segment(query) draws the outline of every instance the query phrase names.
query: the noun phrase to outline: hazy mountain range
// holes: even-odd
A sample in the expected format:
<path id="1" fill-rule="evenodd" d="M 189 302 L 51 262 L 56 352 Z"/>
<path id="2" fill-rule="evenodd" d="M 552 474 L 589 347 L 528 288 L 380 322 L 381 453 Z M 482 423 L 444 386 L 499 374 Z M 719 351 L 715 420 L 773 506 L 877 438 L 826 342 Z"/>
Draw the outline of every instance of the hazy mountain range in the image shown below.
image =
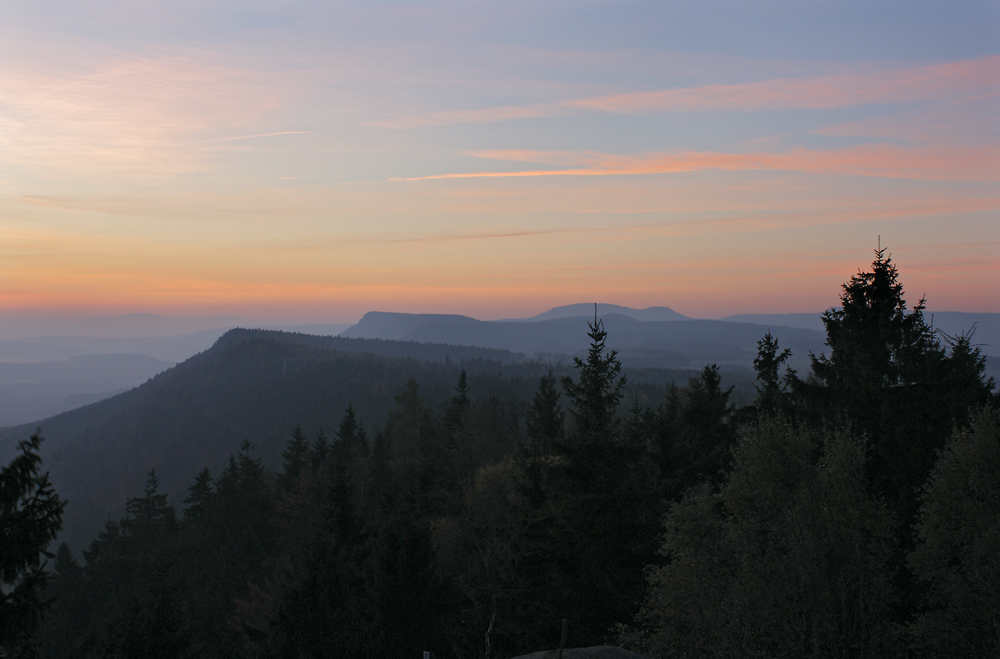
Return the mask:
<path id="1" fill-rule="evenodd" d="M 149 314 L 133 314 L 76 319 L 48 318 L 34 319 L 0 318 L 0 427 L 38 420 L 137 386 L 155 374 L 211 347 L 222 334 L 233 327 L 273 329 L 313 334 L 478 346 L 508 350 L 528 358 L 568 363 L 586 348 L 585 323 L 594 318 L 594 304 L 584 303 L 558 307 L 529 318 L 486 322 L 459 315 L 369 312 L 356 325 L 320 324 L 283 325 L 230 316 L 198 317 L 172 317 Z M 727 368 L 749 368 L 756 353 L 756 342 L 768 329 L 793 351 L 792 366 L 800 371 L 808 370 L 808 352 L 821 353 L 825 336 L 820 314 L 741 314 L 717 320 L 693 319 L 664 306 L 639 309 L 601 303 L 596 310 L 610 332 L 609 342 L 627 365 L 673 368 L 698 368 L 712 362 Z M 989 371 L 1000 376 L 1000 314 L 931 313 L 935 327 L 952 336 L 976 327 L 975 341 L 991 357 Z"/>
<path id="2" fill-rule="evenodd" d="M 47 439 L 44 456 L 58 490 L 74 503 L 67 517 L 67 533 L 77 539 L 90 538 L 105 515 L 120 515 L 125 498 L 138 492 L 147 469 L 156 465 L 166 491 L 178 498 L 197 469 L 206 465 L 218 468 L 243 439 L 250 438 L 273 467 L 291 427 L 300 422 L 310 431 L 335 428 L 349 400 L 368 425 L 377 424 L 408 378 L 416 378 L 431 401 L 448 397 L 459 369 L 466 368 L 476 395 L 500 392 L 501 396 L 529 397 L 547 363 L 562 373 L 572 372 L 572 359 L 588 347 L 587 322 L 593 322 L 593 305 L 570 305 L 527 319 L 484 321 L 458 315 L 369 312 L 355 326 L 307 326 L 304 330 L 329 334 L 199 328 L 188 334 L 156 336 L 154 319 L 143 317 L 146 336 L 54 336 L 12 338 L 0 343 L 0 350 L 31 348 L 0 365 L 0 418 L 8 427 L 0 431 L 0 463 L 8 460 L 17 442 L 40 426 Z M 808 354 L 822 352 L 824 337 L 817 314 L 735 316 L 720 320 L 689 319 L 665 307 L 638 310 L 599 304 L 597 312 L 609 334 L 608 347 L 617 350 L 634 384 L 641 387 L 684 381 L 708 363 L 719 363 L 728 382 L 735 383 L 744 403 L 752 397 L 752 363 L 758 341 L 769 329 L 794 355 L 792 366 L 804 373 L 808 368 Z M 935 326 L 951 335 L 966 332 L 977 322 L 976 340 L 991 355 L 997 355 L 1000 314 L 935 313 Z M 66 358 L 29 362 L 28 356 L 60 354 Z M 85 488 L 96 480 L 109 485 L 94 493 Z M 184 329 L 175 318 L 164 325 Z M 988 368 L 999 376 L 995 357 Z"/>

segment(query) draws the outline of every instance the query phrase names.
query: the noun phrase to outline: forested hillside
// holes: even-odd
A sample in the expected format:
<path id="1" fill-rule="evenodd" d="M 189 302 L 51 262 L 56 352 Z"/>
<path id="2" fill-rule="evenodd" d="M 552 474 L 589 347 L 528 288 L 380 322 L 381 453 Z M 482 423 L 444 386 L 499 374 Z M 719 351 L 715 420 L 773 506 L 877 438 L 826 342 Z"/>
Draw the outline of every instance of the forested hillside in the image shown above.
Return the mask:
<path id="1" fill-rule="evenodd" d="M 335 429 L 349 402 L 370 427 L 383 425 L 393 405 L 393 400 L 411 378 L 420 383 L 422 395 L 436 406 L 446 400 L 463 368 L 479 398 L 496 397 L 509 405 L 516 417 L 549 367 L 506 351 L 434 344 L 316 336 L 264 330 L 232 330 L 206 351 L 166 371 L 131 392 L 40 422 L 4 430 L 0 435 L 0 460 L 9 460 L 16 443 L 32 434 L 39 424 L 46 439 L 42 452 L 54 485 L 70 503 L 66 511 L 62 537 L 78 550 L 87 544 L 106 519 L 124 515 L 126 499 L 142 488 L 146 472 L 155 467 L 160 475 L 161 489 L 175 500 L 183 498 L 189 479 L 203 467 L 221 469 L 246 438 L 252 441 L 265 466 L 277 470 L 281 464 L 280 453 L 291 428 L 299 423 L 311 433 Z M 672 382 L 685 383 L 695 372 L 636 368 L 634 380 L 640 398 L 661 397 L 663 388 Z M 752 393 L 752 375 L 726 374 L 734 382 Z M 568 373 L 570 365 L 556 366 L 559 374 Z"/>
<path id="2" fill-rule="evenodd" d="M 79 452 L 82 439 L 52 441 L 45 468 L 67 464 L 99 483 L 114 459 L 145 473 L 145 486 L 131 486 L 124 508 L 90 539 L 81 560 L 66 543 L 59 547 L 41 598 L 52 602 L 34 635 L 45 657 L 412 657 L 428 649 L 439 657 L 501 657 L 557 646 L 564 623 L 569 647 L 611 642 L 657 657 L 986 657 L 1000 652 L 1000 560 L 1000 401 L 969 336 L 943 338 L 928 327 L 920 303 L 909 309 L 894 264 L 881 249 L 871 267 L 844 284 L 840 307 L 824 314 L 826 350 L 811 356 L 809 374 L 787 369 L 790 351 L 768 333 L 757 342 L 755 399 L 740 407 L 714 364 L 676 380 L 680 386 L 632 385 L 601 318 L 589 323 L 587 352 L 559 373 L 506 354 L 450 353 L 443 347 L 372 343 L 390 350 L 420 349 L 440 361 L 371 354 L 358 342 L 350 353 L 324 339 L 235 331 L 210 350 L 114 403 L 90 436 L 92 453 Z M 185 463 L 206 441 L 235 432 L 242 444 L 212 447 L 230 454 L 217 469 Z M 120 427 L 129 424 L 158 447 L 147 467 Z M 187 487 L 169 496 L 161 482 L 180 471 Z"/>

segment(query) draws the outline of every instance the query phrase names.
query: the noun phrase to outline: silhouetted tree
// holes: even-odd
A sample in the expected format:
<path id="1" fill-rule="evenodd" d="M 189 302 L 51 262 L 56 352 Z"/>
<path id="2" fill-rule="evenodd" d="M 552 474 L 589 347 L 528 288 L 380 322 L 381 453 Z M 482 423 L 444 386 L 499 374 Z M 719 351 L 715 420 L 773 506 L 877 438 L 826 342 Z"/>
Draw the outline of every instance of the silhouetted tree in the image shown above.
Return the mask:
<path id="1" fill-rule="evenodd" d="M 462 416 L 470 406 L 468 381 L 466 371 L 463 369 L 460 374 L 452 396 L 449 401 L 445 415 L 445 430 L 453 434 L 459 429 L 462 420 Z"/>
<path id="2" fill-rule="evenodd" d="M 206 467 L 201 470 L 197 475 L 195 481 L 188 489 L 188 496 L 183 500 L 187 506 L 184 511 L 184 521 L 189 522 L 201 518 L 205 513 L 214 493 L 214 485 L 211 471 Z"/>
<path id="3" fill-rule="evenodd" d="M 163 533 L 173 530 L 176 524 L 176 512 L 168 503 L 168 495 L 158 492 L 158 480 L 154 467 L 148 474 L 143 496 L 134 498 L 129 498 L 126 503 L 126 516 L 122 522 L 123 529 L 127 535 L 141 538 L 145 542 L 154 542 L 159 540 Z"/>
<path id="4" fill-rule="evenodd" d="M 655 559 L 655 541 L 659 528 L 659 498 L 646 444 L 622 433 L 619 406 L 625 381 L 616 352 L 606 350 L 606 333 L 600 320 L 588 325 L 591 344 L 586 359 L 575 359 L 577 378 L 565 377 L 562 381 L 572 420 L 564 435 L 549 436 L 547 451 L 527 463 L 537 471 L 522 470 L 522 491 L 533 497 L 534 479 L 540 489 L 536 501 L 528 501 L 526 530 L 519 540 L 518 577 L 522 609 L 516 613 L 522 643 L 541 644 L 558 632 L 558 620 L 567 618 L 572 644 L 589 645 L 603 641 L 615 623 L 630 618 L 641 600 L 643 567 Z M 543 382 L 536 397 L 537 406 L 549 420 L 534 427 L 554 429 L 553 396 Z"/>
<path id="5" fill-rule="evenodd" d="M 787 411 L 786 390 L 786 380 L 779 375 L 779 371 L 791 355 L 790 349 L 784 349 L 779 353 L 778 340 L 768 331 L 763 338 L 758 341 L 758 354 L 753 363 L 757 377 L 755 406 L 760 414 L 771 415 Z"/>
<path id="6" fill-rule="evenodd" d="M 283 461 L 283 472 L 279 480 L 279 485 L 282 490 L 287 490 L 293 488 L 300 477 L 309 464 L 311 447 L 308 438 L 300 425 L 296 425 L 288 442 L 282 453 Z"/>
<path id="7" fill-rule="evenodd" d="M 577 380 L 567 375 L 562 378 L 563 389 L 570 403 L 570 411 L 576 425 L 573 431 L 582 437 L 607 439 L 617 431 L 620 420 L 618 409 L 626 379 L 621 373 L 622 366 L 615 350 L 606 351 L 607 332 L 603 329 L 603 321 L 596 320 L 593 324 L 588 324 L 591 341 L 586 361 L 574 356 L 574 364 L 577 371 Z"/>
<path id="8" fill-rule="evenodd" d="M 39 618 L 47 605 L 38 595 L 48 579 L 44 559 L 51 556 L 47 551 L 47 547 L 60 531 L 65 503 L 52 489 L 47 473 L 41 473 L 41 459 L 39 449 L 42 439 L 39 431 L 26 440 L 18 443 L 18 454 L 10 464 L 0 469 L 0 656 L 28 657 L 35 654 L 32 638 L 39 624 Z"/>
<path id="9" fill-rule="evenodd" d="M 984 361 L 966 338 L 954 343 L 950 356 L 925 320 L 923 299 L 908 314 L 898 273 L 885 248 L 879 248 L 870 272 L 860 272 L 843 285 L 842 307 L 823 313 L 829 355 L 812 356 L 812 370 L 819 384 L 796 383 L 805 404 L 831 421 L 848 420 L 854 431 L 870 438 L 872 448 L 868 479 L 884 495 L 904 526 L 908 527 L 915 513 L 917 492 L 927 478 L 937 452 L 942 449 L 953 427 L 965 423 L 970 410 L 991 402 L 992 382 L 983 376 Z"/>
<path id="10" fill-rule="evenodd" d="M 308 458 L 313 470 L 318 470 L 326 460 L 329 452 L 329 441 L 323 430 L 319 428 L 311 445 Z"/>

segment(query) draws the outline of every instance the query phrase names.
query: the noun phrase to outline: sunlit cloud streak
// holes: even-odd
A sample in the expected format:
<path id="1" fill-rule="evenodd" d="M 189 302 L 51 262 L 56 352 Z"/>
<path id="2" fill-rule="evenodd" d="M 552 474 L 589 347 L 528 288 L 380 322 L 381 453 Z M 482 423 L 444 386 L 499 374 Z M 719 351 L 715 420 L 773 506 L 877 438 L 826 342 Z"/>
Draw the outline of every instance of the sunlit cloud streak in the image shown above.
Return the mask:
<path id="1" fill-rule="evenodd" d="M 592 236 L 598 241 L 617 240 L 630 241 L 645 237 L 666 237 L 748 233 L 817 226 L 899 220 L 925 216 L 953 216 L 959 214 L 1000 210 L 1000 198 L 985 198 L 902 205 L 887 208 L 860 210 L 855 208 L 843 211 L 757 214 L 747 217 L 702 218 L 638 224 L 591 227 L 560 227 L 544 229 L 486 233 L 477 233 L 383 238 L 355 241 L 359 243 L 375 242 L 384 243 L 441 243 L 543 238 L 549 236 Z"/>
<path id="2" fill-rule="evenodd" d="M 485 123 L 584 112 L 631 114 L 674 112 L 750 112 L 772 110 L 829 109 L 878 104 L 902 104 L 970 94 L 982 95 L 986 89 L 1000 96 L 1000 56 L 994 56 L 892 71 L 880 71 L 795 78 L 784 78 L 737 84 L 722 84 L 610 95 L 552 103 L 528 104 L 435 113 L 367 122 L 363 125 L 392 129 L 403 129 L 454 124 Z"/>
<path id="3" fill-rule="evenodd" d="M 619 95 L 571 102 L 569 106 L 621 113 L 668 111 L 749 111 L 791 109 L 829 109 L 874 104 L 891 104 L 915 102 L 961 94 L 979 94 L 984 89 L 995 88 L 1000 79 L 1000 55 L 896 71 L 818 76 L 809 78 L 790 78 L 730 85 L 711 85 L 694 88 Z"/>
<path id="4" fill-rule="evenodd" d="M 274 132 L 248 135 L 204 140 L 207 142 L 220 142 L 241 140 L 280 136 L 291 135 L 302 135 L 311 134 L 311 131 L 281 131 L 277 132 Z"/>
<path id="5" fill-rule="evenodd" d="M 393 178 L 392 181 L 415 181 L 476 178 L 507 178 L 553 176 L 609 176 L 666 174 L 712 170 L 733 172 L 738 171 L 775 170 L 844 175 L 934 180 L 1000 181 L 1000 150 L 997 146 L 961 147 L 936 146 L 919 148 L 903 148 L 882 144 L 826 150 L 797 149 L 784 153 L 729 153 L 685 151 L 628 156 L 581 154 L 578 160 L 584 167 L 557 169 L 464 172 Z M 544 163 L 544 152 L 517 151 L 475 152 L 475 155 L 493 159 Z M 566 152 L 556 152 L 554 159 L 565 162 L 571 158 Z"/>

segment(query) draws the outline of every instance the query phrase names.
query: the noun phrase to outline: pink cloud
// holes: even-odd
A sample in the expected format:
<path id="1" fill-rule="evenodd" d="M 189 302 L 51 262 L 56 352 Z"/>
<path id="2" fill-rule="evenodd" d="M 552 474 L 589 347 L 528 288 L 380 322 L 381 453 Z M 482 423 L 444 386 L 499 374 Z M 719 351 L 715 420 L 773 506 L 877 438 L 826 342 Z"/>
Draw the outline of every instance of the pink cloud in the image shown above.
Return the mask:
<path id="1" fill-rule="evenodd" d="M 559 102 L 435 113 L 368 122 L 368 126 L 398 129 L 465 123 L 485 123 L 517 119 L 550 116 L 575 112 L 597 112 L 619 114 L 634 114 L 668 112 L 746 112 L 789 109 L 828 109 L 877 104 L 899 104 L 947 98 L 969 94 L 982 95 L 984 91 L 1000 89 L 1000 56 L 993 55 L 980 58 L 900 70 L 785 78 L 737 84 L 722 84 L 610 95 Z"/>
<path id="2" fill-rule="evenodd" d="M 573 235 L 576 242 L 606 243 L 619 241 L 630 242 L 646 238 L 718 235 L 752 233 L 796 228 L 892 221 L 931 216 L 952 216 L 960 214 L 1000 210 L 1000 199 L 994 198 L 926 201 L 919 203 L 900 202 L 887 207 L 875 208 L 856 207 L 833 211 L 783 212 L 767 212 L 746 216 L 727 216 L 711 219 L 700 218 L 666 222 L 660 221 L 641 224 L 585 227 L 581 226 L 546 228 L 504 232 L 480 232 L 413 236 L 377 241 L 383 243 L 433 243 L 440 244 L 470 241 L 519 240 L 543 240 L 548 237 Z M 658 260 L 652 267 L 670 267 Z M 597 267 L 622 268 L 622 264 Z M 950 248 L 963 247 L 963 245 L 941 245 Z M 573 267 L 572 269 L 589 269 L 594 266 Z"/>
<path id="3" fill-rule="evenodd" d="M 857 120 L 825 127 L 818 130 L 819 134 L 834 137 L 853 137 L 897 139 L 918 143 L 925 143 L 947 141 L 953 144 L 981 144 L 985 140 L 995 140 L 1000 138 L 1000 122 L 996 121 L 1000 113 L 1000 86 L 991 86 L 983 89 L 979 95 L 971 95 L 923 106 L 902 109 L 884 115 Z"/>
<path id="4" fill-rule="evenodd" d="M 640 156 L 621 156 L 581 153 L 575 162 L 566 152 L 557 152 L 547 162 L 544 152 L 522 151 L 481 152 L 487 158 L 539 163 L 552 162 L 583 165 L 571 168 L 534 170 L 452 173 L 393 179 L 403 181 L 474 178 L 500 178 L 554 176 L 591 176 L 661 174 L 712 170 L 732 171 L 776 170 L 841 175 L 850 175 L 928 180 L 1000 181 L 1000 150 L 995 145 L 959 147 L 937 146 L 905 149 L 889 145 L 862 145 L 843 149 L 825 150 L 796 149 L 785 153 L 729 153 L 689 151 L 647 154 Z"/>
<path id="5" fill-rule="evenodd" d="M 491 123 L 510 120 L 548 116 L 558 112 L 558 106 L 553 104 L 540 104 L 527 106 L 505 106 L 481 109 L 477 110 L 453 111 L 367 122 L 362 125 L 367 126 L 394 129 L 405 129 L 454 124 L 464 124 Z"/>
<path id="6" fill-rule="evenodd" d="M 210 142 L 302 132 L 266 130 L 274 125 L 271 117 L 285 107 L 293 83 L 272 74 L 228 65 L 204 53 L 186 52 L 170 56 L 138 57 L 121 54 L 86 59 L 74 67 L 15 65 L 0 69 L 0 102 L 7 116 L 0 124 L 0 138 L 5 144 L 5 156 L 19 166 L 44 171 L 108 173 L 131 176 L 153 176 L 202 170 Z M 238 136 L 211 140 L 220 133 Z"/>
<path id="7" fill-rule="evenodd" d="M 756 111 L 762 110 L 839 108 L 872 104 L 905 103 L 965 94 L 980 94 L 985 89 L 996 89 L 1000 80 L 1000 55 L 897 71 L 869 73 L 829 75 L 807 78 L 789 78 L 730 85 L 711 85 L 691 88 L 615 95 L 569 102 L 567 106 L 616 113 L 638 113 L 668 111 Z"/>

